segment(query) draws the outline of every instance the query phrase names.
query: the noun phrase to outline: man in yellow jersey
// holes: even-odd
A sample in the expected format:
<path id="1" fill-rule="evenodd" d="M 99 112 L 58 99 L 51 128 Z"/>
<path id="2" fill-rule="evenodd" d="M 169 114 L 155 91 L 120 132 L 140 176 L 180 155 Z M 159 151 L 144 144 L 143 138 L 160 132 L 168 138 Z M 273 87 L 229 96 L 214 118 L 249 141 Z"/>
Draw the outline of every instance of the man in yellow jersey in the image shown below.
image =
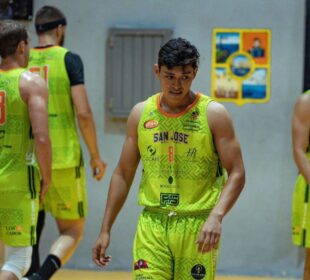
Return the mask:
<path id="1" fill-rule="evenodd" d="M 84 167 L 75 119 L 76 116 L 81 133 L 89 152 L 91 166 L 94 178 L 99 180 L 103 177 L 105 170 L 105 163 L 101 160 L 97 143 L 96 130 L 84 83 L 83 64 L 79 56 L 62 47 L 64 40 L 66 28 L 66 18 L 60 10 L 51 6 L 45 6 L 37 11 L 35 18 L 35 25 L 39 40 L 39 46 L 31 50 L 29 66 L 30 71 L 36 72 L 43 76 L 48 85 L 49 95 L 49 128 L 52 144 L 52 154 L 53 158 L 52 167 L 52 183 L 44 203 L 44 209 L 50 212 L 56 220 L 60 235 L 51 247 L 49 254 L 39 270 L 38 247 L 35 248 L 33 256 L 33 265 L 27 277 L 31 279 L 48 279 L 63 265 L 69 260 L 82 238 L 87 208 Z M 40 211 L 38 224 L 42 227 L 44 214 Z"/>
<path id="2" fill-rule="evenodd" d="M 29 57 L 28 35 L 24 26 L 16 22 L 2 21 L 0 25 L 0 54 L 2 58 L 0 66 L 0 240 L 4 245 L 5 257 L 0 273 L 0 280 L 7 280 L 20 279 L 30 267 L 32 247 L 36 240 L 36 228 L 39 200 L 43 201 L 44 196 L 50 183 L 51 175 L 51 146 L 49 137 L 47 104 L 48 94 L 46 85 L 43 79 L 24 69 L 27 65 Z M 40 170 L 36 169 L 34 152 L 35 153 L 38 165 Z"/>
<path id="3" fill-rule="evenodd" d="M 222 219 L 235 203 L 244 185 L 245 177 L 240 147 L 234 131 L 231 118 L 224 107 L 201 93 L 196 93 L 191 90 L 191 85 L 198 71 L 199 54 L 195 46 L 186 40 L 180 38 L 170 40 L 159 50 L 158 63 L 154 67 L 154 71 L 161 84 L 161 92 L 136 105 L 129 114 L 127 134 L 119 162 L 112 176 L 106 208 L 100 233 L 93 249 L 93 261 L 100 266 L 108 265 L 110 258 L 107 254 L 112 226 L 126 199 L 140 159 L 142 159 L 143 169 L 139 195 L 139 204 L 145 207 L 139 218 L 133 251 L 134 259 L 134 279 L 214 279 L 216 267 L 218 248 L 221 232 Z M 224 167 L 228 174 L 227 178 Z"/>
<path id="4" fill-rule="evenodd" d="M 310 209 L 309 202 L 310 194 L 309 190 L 310 178 L 310 161 L 309 146 L 310 124 L 310 91 L 306 91 L 298 100 L 293 113 L 292 124 L 293 148 L 295 162 L 300 173 L 297 179 L 294 190 L 293 196 L 292 219 L 292 240 L 294 245 L 306 248 L 306 254 L 304 272 L 304 280 L 310 280 L 310 234 L 309 236 L 310 228 Z"/>

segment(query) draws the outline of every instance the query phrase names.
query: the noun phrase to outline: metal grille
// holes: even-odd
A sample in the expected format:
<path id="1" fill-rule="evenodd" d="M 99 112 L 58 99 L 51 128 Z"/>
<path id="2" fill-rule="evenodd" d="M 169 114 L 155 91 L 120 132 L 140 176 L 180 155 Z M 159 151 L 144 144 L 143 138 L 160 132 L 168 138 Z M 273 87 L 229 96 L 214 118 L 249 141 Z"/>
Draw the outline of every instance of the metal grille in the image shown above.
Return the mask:
<path id="1" fill-rule="evenodd" d="M 163 44 L 171 38 L 172 31 L 168 29 L 127 29 L 111 28 L 107 44 L 107 102 L 109 115 L 113 117 L 127 117 L 131 109 L 135 104 L 144 100 L 151 95 L 159 91 L 159 84 L 153 73 L 153 66 L 157 61 L 158 51 Z"/>

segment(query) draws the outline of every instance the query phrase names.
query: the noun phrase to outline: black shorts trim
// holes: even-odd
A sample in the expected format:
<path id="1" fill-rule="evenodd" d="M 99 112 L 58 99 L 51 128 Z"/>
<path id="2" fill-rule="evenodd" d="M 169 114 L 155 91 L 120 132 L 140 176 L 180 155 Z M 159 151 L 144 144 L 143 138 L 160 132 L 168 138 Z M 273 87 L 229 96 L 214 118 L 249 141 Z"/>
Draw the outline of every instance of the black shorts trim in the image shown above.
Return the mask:
<path id="1" fill-rule="evenodd" d="M 31 199 L 35 199 L 37 195 L 36 193 L 35 178 L 34 167 L 32 166 L 28 166 L 28 181 L 29 189 L 31 197 Z"/>

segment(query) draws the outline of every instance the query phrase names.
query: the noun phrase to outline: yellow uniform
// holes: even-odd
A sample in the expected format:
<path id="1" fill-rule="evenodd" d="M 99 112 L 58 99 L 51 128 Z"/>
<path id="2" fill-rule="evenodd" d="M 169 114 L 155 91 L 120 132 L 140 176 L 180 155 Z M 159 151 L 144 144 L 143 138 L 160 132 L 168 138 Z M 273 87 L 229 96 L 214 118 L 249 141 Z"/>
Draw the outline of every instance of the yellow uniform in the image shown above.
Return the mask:
<path id="1" fill-rule="evenodd" d="M 160 97 L 158 93 L 147 100 L 138 127 L 138 144 L 143 166 L 143 171 L 139 194 L 139 204 L 146 207 L 139 219 L 137 232 L 134 247 L 134 271 L 135 279 L 190 279 L 214 279 L 215 274 L 217 250 L 205 255 L 198 253 L 198 247 L 196 243 L 200 229 L 217 202 L 225 181 L 225 176 L 213 143 L 212 133 L 209 127 L 207 117 L 207 108 L 212 99 L 201 94 L 197 94 L 193 103 L 183 112 L 179 114 L 168 114 L 161 110 L 159 103 Z"/>

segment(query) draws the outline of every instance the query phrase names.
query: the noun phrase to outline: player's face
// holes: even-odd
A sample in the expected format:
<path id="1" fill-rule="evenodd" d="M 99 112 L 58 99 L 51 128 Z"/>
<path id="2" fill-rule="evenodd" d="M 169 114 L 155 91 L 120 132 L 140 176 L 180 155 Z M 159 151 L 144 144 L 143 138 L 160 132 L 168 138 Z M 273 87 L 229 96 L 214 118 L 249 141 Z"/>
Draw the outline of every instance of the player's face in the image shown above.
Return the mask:
<path id="1" fill-rule="evenodd" d="M 158 65 L 155 65 L 154 68 L 155 74 L 160 82 L 162 92 L 166 97 L 166 98 L 178 100 L 183 100 L 190 92 L 191 85 L 196 75 L 197 71 L 192 65 L 180 66 L 174 67 L 170 69 L 164 65 L 159 69 Z"/>

